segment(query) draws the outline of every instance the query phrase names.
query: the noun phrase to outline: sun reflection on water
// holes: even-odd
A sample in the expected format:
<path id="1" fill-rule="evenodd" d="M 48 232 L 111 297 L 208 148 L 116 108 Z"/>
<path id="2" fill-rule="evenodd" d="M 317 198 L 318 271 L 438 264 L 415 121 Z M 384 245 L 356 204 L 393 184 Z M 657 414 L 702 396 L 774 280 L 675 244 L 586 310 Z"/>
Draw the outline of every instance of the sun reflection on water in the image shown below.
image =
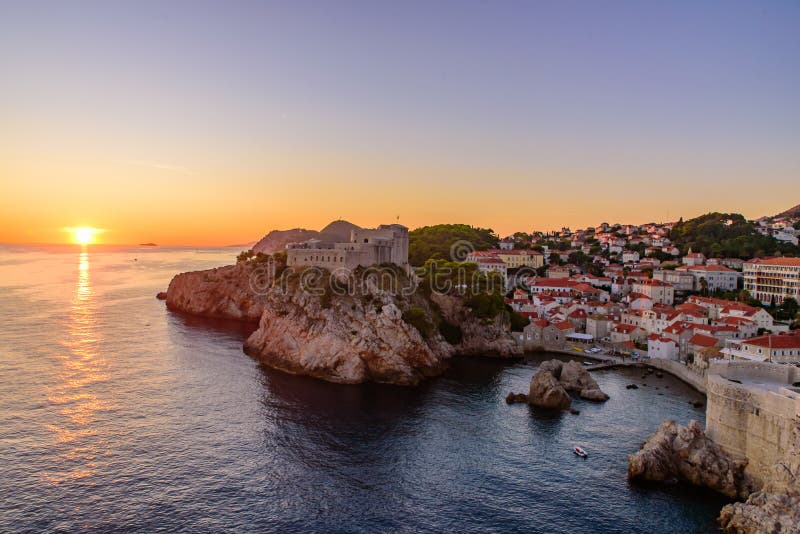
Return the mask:
<path id="1" fill-rule="evenodd" d="M 55 444 L 61 451 L 59 455 L 60 464 L 50 473 L 44 475 L 53 484 L 90 477 L 96 473 L 98 458 L 106 448 L 105 437 L 98 432 L 97 420 L 100 413 L 113 408 L 108 400 L 104 399 L 103 388 L 109 377 L 109 364 L 98 348 L 101 339 L 97 323 L 97 304 L 90 277 L 90 259 L 87 250 L 80 252 L 77 272 L 78 276 L 66 322 L 65 334 L 62 340 L 63 349 L 57 354 L 61 364 L 58 384 L 48 389 L 48 400 L 58 415 L 47 427 L 53 434 Z"/>

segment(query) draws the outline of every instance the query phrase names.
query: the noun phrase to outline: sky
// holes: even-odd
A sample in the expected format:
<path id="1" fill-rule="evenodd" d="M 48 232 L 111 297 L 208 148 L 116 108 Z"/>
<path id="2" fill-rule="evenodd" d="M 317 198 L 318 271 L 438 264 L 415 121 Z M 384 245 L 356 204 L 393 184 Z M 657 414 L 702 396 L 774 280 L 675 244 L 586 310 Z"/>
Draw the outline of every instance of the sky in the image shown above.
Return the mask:
<path id="1" fill-rule="evenodd" d="M 778 213 L 800 201 L 800 1 L 453 1 L 419 2 L 218 1 L 28 2 L 0 1 L 0 242 L 65 242 L 67 227 L 89 226 L 102 229 L 100 242 L 219 245 L 253 242 L 273 228 L 319 228 L 340 217 L 365 227 L 398 220 L 409 227 L 456 222 L 488 227 L 501 233 L 596 225 L 603 221 L 631 223 L 677 220 L 712 211 L 733 211 L 749 217 Z"/>

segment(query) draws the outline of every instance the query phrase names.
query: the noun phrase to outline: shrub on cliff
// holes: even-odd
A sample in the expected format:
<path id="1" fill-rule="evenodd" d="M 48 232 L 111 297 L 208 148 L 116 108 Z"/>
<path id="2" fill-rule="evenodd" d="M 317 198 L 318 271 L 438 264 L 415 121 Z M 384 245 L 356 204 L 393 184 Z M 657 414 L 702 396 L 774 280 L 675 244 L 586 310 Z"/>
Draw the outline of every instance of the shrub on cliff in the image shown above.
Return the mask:
<path id="1" fill-rule="evenodd" d="M 414 306 L 405 311 L 402 315 L 403 320 L 417 329 L 424 338 L 430 337 L 434 331 L 433 326 L 428 318 L 424 309 L 420 307 Z"/>
<path id="2" fill-rule="evenodd" d="M 428 259 L 423 266 L 416 269 L 415 273 L 419 282 L 419 290 L 426 295 L 433 293 L 454 294 L 465 296 L 469 296 L 486 292 L 493 292 L 504 289 L 505 282 L 501 274 L 493 271 L 486 273 L 479 272 L 477 264 L 470 262 L 453 262 L 445 260 Z"/>
<path id="3" fill-rule="evenodd" d="M 495 293 L 480 293 L 470 297 L 465 300 L 465 304 L 471 309 L 473 314 L 478 318 L 483 319 L 493 318 L 505 310 L 505 302 L 501 294 Z"/>
<path id="4" fill-rule="evenodd" d="M 248 261 L 252 258 L 254 257 L 255 253 L 252 249 L 244 251 L 243 251 L 237 255 L 236 259 L 236 263 L 238 264 L 240 263 L 244 263 Z"/>
<path id="5" fill-rule="evenodd" d="M 531 322 L 527 317 L 516 312 L 509 306 L 506 306 L 508 312 L 510 316 L 511 331 L 516 332 L 522 332 L 525 326 L 526 326 Z"/>

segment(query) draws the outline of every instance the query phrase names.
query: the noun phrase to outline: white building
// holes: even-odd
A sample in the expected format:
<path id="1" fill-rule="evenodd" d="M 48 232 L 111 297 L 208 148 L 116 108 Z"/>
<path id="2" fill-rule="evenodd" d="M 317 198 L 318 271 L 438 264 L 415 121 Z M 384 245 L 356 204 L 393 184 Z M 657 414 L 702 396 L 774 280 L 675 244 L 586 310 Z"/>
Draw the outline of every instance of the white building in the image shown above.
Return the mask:
<path id="1" fill-rule="evenodd" d="M 627 251 L 627 250 L 622 253 L 622 263 L 637 263 L 640 259 L 640 254 L 636 251 Z"/>
<path id="2" fill-rule="evenodd" d="M 645 279 L 635 281 L 632 286 L 632 292 L 644 294 L 652 300 L 654 304 L 661 304 L 672 305 L 674 301 L 674 287 L 668 283 L 654 279 Z"/>
<path id="3" fill-rule="evenodd" d="M 503 260 L 493 257 L 478 257 L 475 262 L 477 265 L 480 272 L 486 274 L 490 272 L 498 272 L 503 278 L 504 283 L 508 283 L 507 270 L 507 265 Z"/>
<path id="4" fill-rule="evenodd" d="M 648 356 L 651 358 L 658 358 L 672 360 L 679 360 L 679 351 L 677 343 L 672 339 L 661 336 L 657 334 L 653 334 L 648 337 Z"/>
<path id="5" fill-rule="evenodd" d="M 744 281 L 744 288 L 755 298 L 766 304 L 772 303 L 781 304 L 785 298 L 794 298 L 800 302 L 800 258 L 775 258 L 763 259 L 757 258 L 744 263 L 743 267 Z"/>
<path id="6" fill-rule="evenodd" d="M 701 279 L 705 279 L 709 291 L 732 291 L 737 289 L 738 285 L 738 281 L 742 276 L 742 274 L 725 266 L 724 265 L 705 265 L 685 266 L 679 267 L 676 271 L 681 271 L 689 273 L 693 276 L 694 280 L 693 290 L 698 291 L 702 288 L 702 284 Z"/>
<path id="7" fill-rule="evenodd" d="M 800 334 L 768 334 L 754 338 L 742 340 L 730 339 L 726 341 L 726 347 L 721 352 L 733 359 L 740 359 L 794 364 L 800 362 Z"/>
<path id="8" fill-rule="evenodd" d="M 703 265 L 705 262 L 705 256 L 701 253 L 693 253 L 690 249 L 686 255 L 681 260 L 684 265 L 689 266 Z"/>
<path id="9" fill-rule="evenodd" d="M 676 291 L 682 291 L 686 292 L 694 290 L 695 278 L 693 274 L 689 272 L 675 269 L 677 270 L 657 270 L 653 271 L 653 279 L 668 283 L 674 287 Z"/>

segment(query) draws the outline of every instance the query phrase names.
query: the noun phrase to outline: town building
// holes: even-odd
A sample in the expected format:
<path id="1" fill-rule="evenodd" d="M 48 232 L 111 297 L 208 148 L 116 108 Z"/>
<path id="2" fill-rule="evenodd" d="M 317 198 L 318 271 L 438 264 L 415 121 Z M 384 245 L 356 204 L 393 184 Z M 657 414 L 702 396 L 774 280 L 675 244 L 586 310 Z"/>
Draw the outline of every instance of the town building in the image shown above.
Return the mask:
<path id="1" fill-rule="evenodd" d="M 674 301 L 674 288 L 671 284 L 655 279 L 642 279 L 634 282 L 632 286 L 632 292 L 639 293 L 645 295 L 651 299 L 654 304 L 663 304 L 672 305 Z"/>
<path id="2" fill-rule="evenodd" d="M 658 358 L 672 360 L 678 360 L 680 356 L 677 343 L 672 339 L 655 334 L 651 334 L 648 338 L 648 356 L 651 358 Z"/>
<path id="3" fill-rule="evenodd" d="M 670 284 L 674 287 L 675 291 L 684 292 L 694 291 L 695 278 L 692 273 L 680 270 L 655 270 L 653 273 L 653 279 L 662 281 Z"/>
<path id="4" fill-rule="evenodd" d="M 509 270 L 524 267 L 535 269 L 544 265 L 544 255 L 540 252 L 535 250 L 513 249 L 490 249 L 481 251 L 473 251 L 468 254 L 466 258 L 466 262 L 471 262 L 478 263 L 480 258 L 491 258 L 498 259 L 504 262 Z"/>
<path id="5" fill-rule="evenodd" d="M 698 291 L 702 289 L 703 284 L 701 280 L 705 279 L 708 291 L 732 291 L 738 289 L 738 281 L 742 278 L 742 274 L 722 265 L 716 264 L 710 264 L 708 265 L 682 266 L 676 269 L 676 272 L 685 272 L 691 274 L 694 279 L 693 290 Z"/>
<path id="6" fill-rule="evenodd" d="M 478 269 L 481 273 L 486 274 L 493 272 L 500 274 L 505 282 L 507 281 L 507 264 L 498 258 L 489 256 L 484 256 L 476 259 L 475 263 L 477 264 Z"/>
<path id="7" fill-rule="evenodd" d="M 743 264 L 744 288 L 755 298 L 765 304 L 774 303 L 779 305 L 787 298 L 793 298 L 800 301 L 800 258 L 787 258 L 780 257 L 762 259 L 758 258 L 747 261 Z"/>
<path id="8" fill-rule="evenodd" d="M 640 261 L 640 254 L 636 251 L 629 251 L 627 250 L 622 252 L 622 259 L 623 263 L 635 263 Z"/>
<path id="9" fill-rule="evenodd" d="M 705 262 L 705 256 L 701 253 L 693 253 L 690 249 L 686 255 L 681 260 L 684 265 L 688 266 L 692 266 L 703 265 Z"/>
<path id="10" fill-rule="evenodd" d="M 731 339 L 727 340 L 725 349 L 722 350 L 722 354 L 733 359 L 737 359 L 795 364 L 800 363 L 800 334 L 795 332 L 784 334 L 769 334 L 749 339 L 741 340 Z"/>

